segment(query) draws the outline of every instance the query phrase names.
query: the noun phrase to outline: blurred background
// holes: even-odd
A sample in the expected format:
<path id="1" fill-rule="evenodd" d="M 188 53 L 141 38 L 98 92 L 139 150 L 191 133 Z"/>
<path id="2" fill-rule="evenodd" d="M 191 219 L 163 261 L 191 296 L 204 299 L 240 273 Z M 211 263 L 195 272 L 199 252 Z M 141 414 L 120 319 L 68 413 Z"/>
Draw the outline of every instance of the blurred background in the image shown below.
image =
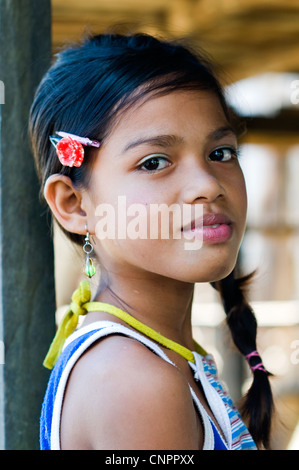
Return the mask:
<path id="1" fill-rule="evenodd" d="M 241 162 L 247 185 L 249 204 L 247 229 L 240 255 L 240 266 L 245 274 L 257 270 L 249 295 L 259 322 L 258 347 L 264 359 L 265 366 L 275 375 L 272 381 L 277 405 L 277 413 L 272 442 L 272 449 L 299 449 L 299 148 L 299 0 L 291 0 L 162 0 L 52 0 L 52 50 L 54 55 L 64 44 L 80 39 L 86 31 L 100 33 L 109 30 L 115 25 L 125 25 L 126 30 L 146 32 L 164 38 L 185 38 L 202 47 L 215 59 L 224 82 L 229 103 L 247 123 L 247 132 L 241 142 Z M 248 367 L 233 349 L 223 321 L 224 315 L 215 293 L 209 285 L 197 285 L 193 310 L 194 335 L 205 348 L 214 354 L 220 374 L 228 385 L 231 394 L 236 401 L 245 392 L 251 379 Z M 82 273 L 82 256 L 55 230 L 55 258 L 57 305 L 62 312 Z M 72 277 L 65 270 L 68 257 L 77 260 Z M 64 281 L 63 292 L 59 288 L 61 277 Z M 65 284 L 67 277 L 69 284 L 67 290 Z"/>

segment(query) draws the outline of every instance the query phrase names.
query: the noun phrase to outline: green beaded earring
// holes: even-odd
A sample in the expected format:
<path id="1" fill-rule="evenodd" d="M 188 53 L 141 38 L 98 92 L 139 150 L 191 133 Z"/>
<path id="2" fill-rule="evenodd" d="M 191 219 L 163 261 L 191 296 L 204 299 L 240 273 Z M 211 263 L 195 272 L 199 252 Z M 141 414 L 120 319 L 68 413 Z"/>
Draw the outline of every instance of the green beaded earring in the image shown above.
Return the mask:
<path id="1" fill-rule="evenodd" d="M 85 243 L 83 246 L 83 250 L 86 256 L 85 265 L 85 269 L 84 271 L 86 275 L 90 278 L 96 273 L 96 269 L 94 265 L 93 261 L 90 255 L 93 251 L 93 247 L 90 241 L 89 236 L 89 232 L 87 231 L 85 239 Z"/>

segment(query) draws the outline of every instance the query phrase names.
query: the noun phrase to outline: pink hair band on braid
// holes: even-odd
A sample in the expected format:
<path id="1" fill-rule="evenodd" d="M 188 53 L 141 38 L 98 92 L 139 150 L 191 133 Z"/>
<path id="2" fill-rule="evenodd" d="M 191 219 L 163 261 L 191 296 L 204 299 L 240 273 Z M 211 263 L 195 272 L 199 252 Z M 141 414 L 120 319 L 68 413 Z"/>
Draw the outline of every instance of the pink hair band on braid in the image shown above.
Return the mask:
<path id="1" fill-rule="evenodd" d="M 249 366 L 253 372 L 256 370 L 260 370 L 266 373 L 267 373 L 266 369 L 264 367 L 262 362 L 259 363 L 253 366 L 250 365 L 250 362 L 249 365 Z M 248 362 L 249 362 L 250 359 L 252 357 L 256 356 L 260 358 L 259 352 L 255 350 L 245 356 Z"/>

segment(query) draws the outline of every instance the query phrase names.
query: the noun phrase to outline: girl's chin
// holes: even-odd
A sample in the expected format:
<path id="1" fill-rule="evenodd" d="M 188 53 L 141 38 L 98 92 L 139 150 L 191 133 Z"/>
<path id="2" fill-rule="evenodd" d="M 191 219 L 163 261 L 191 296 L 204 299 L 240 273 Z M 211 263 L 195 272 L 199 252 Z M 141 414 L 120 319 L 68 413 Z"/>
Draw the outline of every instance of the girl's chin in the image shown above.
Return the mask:
<path id="1" fill-rule="evenodd" d="M 189 269 L 185 268 L 180 269 L 179 265 L 175 266 L 173 270 L 171 268 L 164 272 L 159 270 L 159 271 L 155 273 L 159 276 L 167 278 L 172 280 L 184 283 L 207 283 L 219 281 L 229 275 L 233 270 L 235 265 L 230 264 L 226 266 L 215 266 L 214 268 L 210 267 L 210 269 L 201 269 L 193 267 Z"/>
<path id="2" fill-rule="evenodd" d="M 173 277 L 183 282 L 196 283 L 206 283 L 219 281 L 229 275 L 233 270 L 236 264 L 236 260 L 229 259 L 231 260 L 224 262 L 219 262 L 213 263 L 206 260 L 199 261 L 197 265 L 191 264 L 190 263 L 188 267 L 184 266 L 180 269 L 179 263 L 174 270 Z M 169 277 L 172 277 L 170 271 L 169 273 Z"/>
<path id="3" fill-rule="evenodd" d="M 213 282 L 225 278 L 233 270 L 236 263 L 238 250 L 236 246 L 231 243 L 215 245 L 204 245 L 197 250 L 186 250 L 182 244 L 175 244 L 170 248 L 168 244 L 163 244 L 163 248 L 157 241 L 140 240 L 132 246 L 128 241 L 122 242 L 119 246 L 114 243 L 106 250 L 106 255 L 111 256 L 115 259 L 115 255 L 118 255 L 116 263 L 112 263 L 114 272 L 121 272 L 124 277 L 128 272 L 131 278 L 135 271 L 137 278 L 156 277 L 166 278 L 188 283 L 196 283 Z M 110 264 L 105 255 L 101 262 L 101 256 L 99 254 L 100 264 L 109 266 Z"/>

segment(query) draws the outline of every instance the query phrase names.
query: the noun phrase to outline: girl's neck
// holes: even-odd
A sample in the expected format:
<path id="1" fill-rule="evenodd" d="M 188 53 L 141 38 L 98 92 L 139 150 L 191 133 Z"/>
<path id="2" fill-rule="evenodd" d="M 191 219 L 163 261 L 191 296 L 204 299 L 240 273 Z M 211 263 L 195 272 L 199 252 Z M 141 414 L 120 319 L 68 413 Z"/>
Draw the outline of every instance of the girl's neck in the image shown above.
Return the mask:
<path id="1" fill-rule="evenodd" d="M 131 279 L 127 277 L 113 275 L 113 278 L 106 276 L 102 283 L 96 296 L 95 300 L 112 304 L 124 310 L 134 317 L 170 339 L 190 348 L 193 347 L 191 323 L 191 308 L 193 296 L 194 285 L 159 277 L 154 277 L 150 279 Z"/>

